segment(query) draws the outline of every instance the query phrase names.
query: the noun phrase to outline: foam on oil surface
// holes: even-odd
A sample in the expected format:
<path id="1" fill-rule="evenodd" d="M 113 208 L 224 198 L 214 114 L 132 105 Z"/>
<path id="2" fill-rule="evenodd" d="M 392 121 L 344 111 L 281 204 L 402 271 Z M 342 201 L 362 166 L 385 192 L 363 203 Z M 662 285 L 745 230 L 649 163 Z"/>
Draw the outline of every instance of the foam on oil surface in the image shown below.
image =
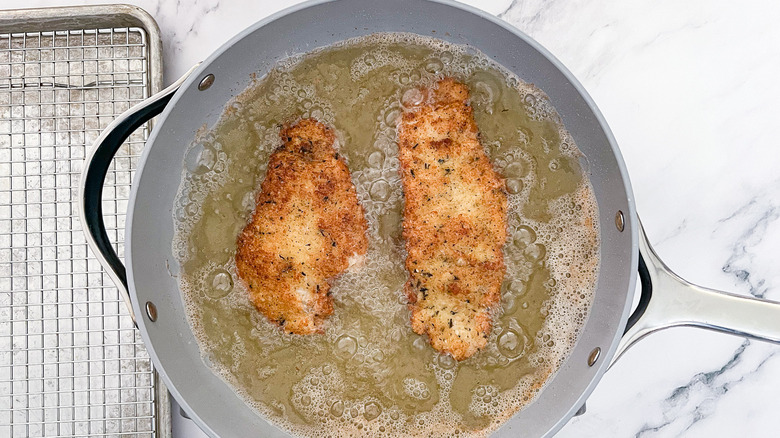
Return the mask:
<path id="1" fill-rule="evenodd" d="M 545 95 L 472 50 L 433 39 L 406 34 L 378 34 L 346 42 L 285 61 L 263 78 L 259 79 L 229 105 L 218 125 L 197 137 L 189 149 L 174 212 L 178 226 L 173 248 L 182 266 L 180 283 L 188 315 L 205 360 L 250 405 L 281 427 L 300 436 L 485 435 L 531 401 L 564 361 L 588 315 L 598 271 L 598 216 L 593 192 L 579 165 L 580 154 Z M 461 363 L 433 351 L 425 338 L 412 333 L 402 288 L 406 278 L 401 227 L 403 199 L 398 167 L 395 125 L 403 101 L 414 100 L 414 87 L 451 75 L 467 83 L 483 143 L 498 172 L 507 179 L 509 238 L 504 250 L 508 267 L 493 331 L 485 350 Z M 281 332 L 252 307 L 234 272 L 235 240 L 254 207 L 254 195 L 264 177 L 269 155 L 278 144 L 279 124 L 310 116 L 334 126 L 368 220 L 370 245 L 365 262 L 354 266 L 333 282 L 334 314 L 328 319 L 325 335 L 297 336 Z"/>

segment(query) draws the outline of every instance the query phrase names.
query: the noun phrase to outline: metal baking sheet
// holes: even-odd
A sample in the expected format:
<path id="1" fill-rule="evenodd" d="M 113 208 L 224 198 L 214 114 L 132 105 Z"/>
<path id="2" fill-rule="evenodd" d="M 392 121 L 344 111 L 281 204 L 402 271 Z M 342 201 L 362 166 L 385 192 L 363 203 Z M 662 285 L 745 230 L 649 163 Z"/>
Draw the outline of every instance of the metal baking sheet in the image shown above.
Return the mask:
<path id="1" fill-rule="evenodd" d="M 77 216 L 77 197 L 84 156 L 102 130 L 122 112 L 162 88 L 161 43 L 156 22 L 138 7 L 120 5 L 0 11 L 0 437 L 132 436 L 165 438 L 171 435 L 167 390 L 159 383 L 141 339 L 115 287 L 89 251 Z M 109 170 L 103 196 L 103 207 L 108 233 L 122 257 L 125 215 L 133 172 L 150 130 L 148 124 L 137 131 L 122 147 Z"/>

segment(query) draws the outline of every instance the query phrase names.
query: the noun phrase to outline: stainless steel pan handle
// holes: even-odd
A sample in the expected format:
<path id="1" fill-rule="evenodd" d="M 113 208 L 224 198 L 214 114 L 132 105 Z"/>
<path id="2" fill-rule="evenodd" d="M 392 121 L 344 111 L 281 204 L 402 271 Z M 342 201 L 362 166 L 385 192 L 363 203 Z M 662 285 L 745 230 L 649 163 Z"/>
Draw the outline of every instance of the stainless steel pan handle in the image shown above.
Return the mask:
<path id="1" fill-rule="evenodd" d="M 161 113 L 174 94 L 185 80 L 197 66 L 196 65 L 182 77 L 165 89 L 132 107 L 117 118 L 102 132 L 87 156 L 81 178 L 79 192 L 79 217 L 89 246 L 97 259 L 115 284 L 126 305 L 134 324 L 136 320 L 129 295 L 126 271 L 125 267 L 117 255 L 108 237 L 105 227 L 102 210 L 102 195 L 105 178 L 112 159 L 125 140 L 139 127 Z"/>
<path id="2" fill-rule="evenodd" d="M 780 343 L 780 303 L 772 301 L 732 294 L 703 287 L 687 282 L 669 269 L 660 259 L 651 246 L 640 223 L 639 249 L 640 255 L 640 278 L 642 282 L 642 295 L 639 306 L 629 321 L 628 327 L 613 358 L 612 364 L 629 348 L 645 336 L 666 328 L 682 326 L 692 326 L 769 342 Z"/>

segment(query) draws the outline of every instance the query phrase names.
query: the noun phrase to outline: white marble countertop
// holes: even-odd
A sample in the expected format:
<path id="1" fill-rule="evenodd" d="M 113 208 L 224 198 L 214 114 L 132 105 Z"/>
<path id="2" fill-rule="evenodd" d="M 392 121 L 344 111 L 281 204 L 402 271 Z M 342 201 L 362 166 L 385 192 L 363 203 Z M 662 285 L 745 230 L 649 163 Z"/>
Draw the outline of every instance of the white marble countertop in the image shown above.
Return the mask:
<path id="1" fill-rule="evenodd" d="M 593 97 L 612 128 L 628 166 L 639 211 L 652 244 L 666 263 L 684 278 L 709 287 L 780 300 L 780 141 L 774 129 L 780 127 L 780 3 L 769 1 L 740 2 L 721 0 L 661 1 L 502 0 L 470 2 L 499 15 L 543 44 L 575 74 Z M 752 437 L 779 436 L 780 420 L 780 346 L 695 329 L 678 328 L 650 336 L 633 348 L 607 373 L 587 403 L 587 413 L 572 420 L 558 435 L 562 437 Z M 127 0 L 146 9 L 159 23 L 164 43 L 165 83 L 169 83 L 236 33 L 259 19 L 298 1 L 238 0 Z M 78 0 L 0 0 L 1 8 L 48 6 L 106 2 Z"/>

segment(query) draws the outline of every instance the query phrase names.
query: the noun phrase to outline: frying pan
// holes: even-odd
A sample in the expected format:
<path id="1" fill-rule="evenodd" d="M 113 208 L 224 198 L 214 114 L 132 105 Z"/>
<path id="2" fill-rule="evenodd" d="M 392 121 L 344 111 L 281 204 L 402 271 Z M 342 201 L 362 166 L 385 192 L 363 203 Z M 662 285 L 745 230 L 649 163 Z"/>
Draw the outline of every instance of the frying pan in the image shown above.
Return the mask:
<path id="1" fill-rule="evenodd" d="M 263 75 L 280 59 L 350 38 L 377 32 L 408 32 L 431 36 L 476 48 L 521 78 L 545 91 L 588 162 L 588 175 L 594 190 L 600 217 L 600 270 L 591 311 L 572 352 L 535 400 L 497 430 L 495 436 L 551 436 L 579 411 L 607 368 L 629 347 L 647 334 L 668 327 L 690 325 L 780 344 L 780 303 L 743 297 L 692 285 L 671 272 L 650 248 L 638 218 L 626 169 L 615 141 L 603 117 L 581 85 L 564 66 L 534 40 L 508 24 L 475 8 L 445 0 L 316 0 L 289 8 L 259 22 L 237 35 L 173 85 L 128 111 L 104 131 L 90 154 L 81 180 L 80 215 L 90 246 L 124 296 L 159 374 L 187 414 L 211 436 L 286 436 L 238 398 L 231 388 L 204 364 L 186 316 L 177 282 L 178 264 L 172 252 L 174 229 L 172 209 L 179 184 L 187 147 L 203 125 L 214 126 L 229 101 L 248 86 L 254 74 Z M 133 181 L 126 227 L 126 251 L 123 265 L 109 242 L 102 219 L 101 194 L 106 172 L 114 153 L 133 130 L 160 113 Z M 639 305 L 631 312 L 637 278 L 641 283 Z"/>

